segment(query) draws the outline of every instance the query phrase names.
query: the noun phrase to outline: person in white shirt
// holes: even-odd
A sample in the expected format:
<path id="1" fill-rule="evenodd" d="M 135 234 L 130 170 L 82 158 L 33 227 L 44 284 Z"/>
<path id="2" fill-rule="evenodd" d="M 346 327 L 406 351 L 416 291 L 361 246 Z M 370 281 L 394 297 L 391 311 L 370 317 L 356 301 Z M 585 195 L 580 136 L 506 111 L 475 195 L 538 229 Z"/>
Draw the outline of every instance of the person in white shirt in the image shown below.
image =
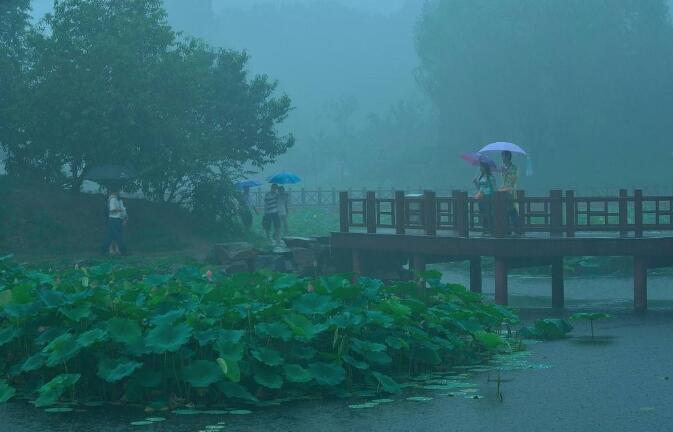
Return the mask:
<path id="1" fill-rule="evenodd" d="M 128 219 L 128 215 L 122 199 L 120 198 L 118 190 L 112 190 L 108 198 L 108 227 L 107 236 L 103 248 L 103 253 L 114 255 L 122 254 L 126 252 L 126 248 L 123 239 L 123 229 L 126 224 Z"/>

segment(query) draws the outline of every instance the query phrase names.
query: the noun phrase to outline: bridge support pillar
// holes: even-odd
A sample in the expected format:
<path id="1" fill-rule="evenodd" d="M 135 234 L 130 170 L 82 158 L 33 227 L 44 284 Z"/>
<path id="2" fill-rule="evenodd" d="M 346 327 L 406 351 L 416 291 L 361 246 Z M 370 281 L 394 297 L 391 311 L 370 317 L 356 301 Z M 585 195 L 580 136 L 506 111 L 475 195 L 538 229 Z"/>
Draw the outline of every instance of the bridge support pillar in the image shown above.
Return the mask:
<path id="1" fill-rule="evenodd" d="M 362 264 L 362 259 L 360 251 L 356 249 L 355 248 L 352 252 L 352 270 L 354 274 L 358 276 L 362 275 L 363 271 Z"/>
<path id="2" fill-rule="evenodd" d="M 506 259 L 502 257 L 495 257 L 495 300 L 496 304 L 503 305 L 508 305 L 508 265 Z"/>
<path id="3" fill-rule="evenodd" d="M 482 293 L 482 266 L 481 257 L 470 258 L 470 288 L 471 292 L 478 293 Z"/>
<path id="4" fill-rule="evenodd" d="M 647 259 L 643 257 L 634 257 L 634 310 L 637 312 L 645 312 L 647 309 L 647 272 L 648 266 Z"/>
<path id="5" fill-rule="evenodd" d="M 563 257 L 559 257 L 553 259 L 551 267 L 552 287 L 552 307 L 558 309 L 562 309 L 564 306 L 564 277 L 563 272 L 564 270 Z"/>
<path id="6" fill-rule="evenodd" d="M 415 255 L 412 259 L 413 268 L 414 272 L 424 272 L 426 269 L 426 261 L 424 257 L 419 255 Z"/>

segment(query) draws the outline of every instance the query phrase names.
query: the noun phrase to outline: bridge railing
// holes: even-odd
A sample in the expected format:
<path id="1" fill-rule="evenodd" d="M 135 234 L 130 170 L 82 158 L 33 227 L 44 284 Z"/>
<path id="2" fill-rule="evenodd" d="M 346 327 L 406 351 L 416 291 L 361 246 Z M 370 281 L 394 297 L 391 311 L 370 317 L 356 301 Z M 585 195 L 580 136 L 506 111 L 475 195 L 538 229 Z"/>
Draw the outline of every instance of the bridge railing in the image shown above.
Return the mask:
<path id="1" fill-rule="evenodd" d="M 576 196 L 574 191 L 551 190 L 548 196 L 529 197 L 522 190 L 513 195 L 503 192 L 497 192 L 488 199 L 471 198 L 465 191 L 453 191 L 450 196 L 437 196 L 432 190 L 417 194 L 407 194 L 401 190 L 380 198 L 374 190 L 353 198 L 348 192 L 339 192 L 340 228 L 342 232 L 365 229 L 370 234 L 381 232 L 402 234 L 451 235 L 469 237 L 471 233 L 488 233 L 496 237 L 504 237 L 512 233 L 546 233 L 553 237 L 574 237 L 577 233 L 598 232 L 612 232 L 624 237 L 628 236 L 641 237 L 648 231 L 673 231 L 673 196 L 645 196 L 639 188 L 630 195 L 622 188 L 616 196 Z"/>

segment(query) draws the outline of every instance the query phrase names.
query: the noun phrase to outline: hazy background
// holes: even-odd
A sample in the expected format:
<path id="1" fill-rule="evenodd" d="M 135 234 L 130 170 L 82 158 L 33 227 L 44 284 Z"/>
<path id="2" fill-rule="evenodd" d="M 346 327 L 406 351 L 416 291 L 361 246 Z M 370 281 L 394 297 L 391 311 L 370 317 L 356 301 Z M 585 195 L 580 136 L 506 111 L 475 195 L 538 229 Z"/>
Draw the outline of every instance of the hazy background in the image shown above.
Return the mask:
<path id="1" fill-rule="evenodd" d="M 219 46 L 248 51 L 252 72 L 266 74 L 279 82 L 279 90 L 291 96 L 294 111 L 281 128 L 296 135 L 296 145 L 274 165 L 266 168 L 266 174 L 281 169 L 293 170 L 303 176 L 307 187 L 384 186 L 469 187 L 473 170 L 457 158 L 462 152 L 473 151 L 494 140 L 512 140 L 524 145 L 533 155 L 536 176 L 522 180 L 526 187 L 621 186 L 672 185 L 673 175 L 668 168 L 673 162 L 673 145 L 666 147 L 667 135 L 673 133 L 670 128 L 653 129 L 659 121 L 644 113 L 653 123 L 632 128 L 644 132 L 642 136 L 625 137 L 632 131 L 620 132 L 616 123 L 614 135 L 626 142 L 615 145 L 614 137 L 605 135 L 591 118 L 591 137 L 581 131 L 575 134 L 560 122 L 561 114 L 543 111 L 534 100 L 524 107 L 531 111 L 528 123 L 559 122 L 533 134 L 529 123 L 511 127 L 512 119 L 501 119 L 506 126 L 499 129 L 493 113 L 484 108 L 470 118 L 465 114 L 465 130 L 459 132 L 461 120 L 451 127 L 447 112 L 421 89 L 417 70 L 420 64 L 415 43 L 415 31 L 425 0 L 165 0 L 169 21 L 175 28 Z M 33 0 L 34 14 L 39 17 L 50 9 L 51 0 Z M 587 48 L 587 53 L 566 59 L 570 64 L 583 62 L 582 55 L 595 58 L 602 48 Z M 603 163 L 613 153 L 624 154 L 616 163 Z M 458 117 L 473 108 L 457 103 Z M 490 122 L 492 130 L 482 132 L 481 122 Z M 484 31 L 487 46 L 489 37 L 498 38 L 498 34 Z M 631 154 L 627 142 L 643 151 Z M 564 119 L 575 123 L 588 117 L 578 113 L 578 119 Z M 474 28 L 484 23 L 470 21 L 465 24 Z M 596 143 L 589 152 L 583 141 Z M 572 19 L 559 9 L 559 19 Z M 510 108 L 505 104 L 493 109 L 506 111 Z M 615 103 L 629 105 L 629 99 Z M 651 100 L 655 111 L 659 101 Z M 536 65 L 521 65 L 533 70 Z M 569 161 L 560 159 L 570 153 Z M 513 91 L 506 96 L 517 98 Z M 605 94 L 593 99 L 606 99 Z M 578 94 L 585 92 L 578 86 Z"/>

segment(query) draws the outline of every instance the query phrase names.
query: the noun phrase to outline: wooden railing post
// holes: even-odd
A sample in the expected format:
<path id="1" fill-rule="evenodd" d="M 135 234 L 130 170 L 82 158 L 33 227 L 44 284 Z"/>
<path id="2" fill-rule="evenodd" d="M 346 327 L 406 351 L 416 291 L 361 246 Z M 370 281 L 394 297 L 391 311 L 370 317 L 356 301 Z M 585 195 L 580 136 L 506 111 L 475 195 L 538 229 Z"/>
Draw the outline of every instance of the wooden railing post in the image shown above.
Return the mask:
<path id="1" fill-rule="evenodd" d="M 435 236 L 437 229 L 437 207 L 436 196 L 434 191 L 426 190 L 423 194 L 423 222 L 426 235 L 431 236 Z"/>
<path id="2" fill-rule="evenodd" d="M 459 237 L 469 237 L 469 222 L 468 197 L 466 192 L 455 190 L 452 193 L 454 201 L 454 218 L 455 234 Z"/>
<path id="3" fill-rule="evenodd" d="M 366 212 L 365 210 L 366 221 L 367 233 L 371 234 L 376 233 L 377 227 L 377 217 L 376 194 L 374 191 L 366 192 L 366 204 L 365 202 Z"/>
<path id="4" fill-rule="evenodd" d="M 619 208 L 619 223 L 620 227 L 626 227 L 628 224 L 628 193 L 626 189 L 619 189 L 619 200 L 618 204 Z M 628 230 L 623 228 L 620 231 L 620 237 L 628 237 Z"/>
<path id="5" fill-rule="evenodd" d="M 518 205 L 518 209 L 517 226 L 513 229 L 519 234 L 525 234 L 526 218 L 525 191 L 521 190 L 516 190 L 516 198 Z"/>
<path id="6" fill-rule="evenodd" d="M 507 213 L 508 203 L 508 192 L 497 191 L 493 193 L 492 201 L 491 224 L 493 232 L 493 236 L 496 238 L 501 238 L 506 237 L 507 233 L 508 217 Z"/>
<path id="7" fill-rule="evenodd" d="M 566 236 L 569 237 L 575 237 L 575 224 L 576 226 L 575 213 L 576 205 L 574 191 L 572 190 L 567 190 L 565 194 L 565 214 Z"/>
<path id="8" fill-rule="evenodd" d="M 643 191 L 640 189 L 636 189 L 634 192 L 634 213 L 635 233 L 635 237 L 639 238 L 643 237 Z"/>
<path id="9" fill-rule="evenodd" d="M 339 192 L 339 204 L 340 226 L 340 232 L 345 233 L 349 232 L 350 221 L 349 200 L 349 196 L 348 192 Z"/>
<path id="10" fill-rule="evenodd" d="M 559 237 L 563 234 L 561 233 L 562 228 L 563 220 L 562 222 L 563 208 L 563 198 L 561 190 L 551 190 L 550 193 L 550 226 L 550 233 L 551 237 Z"/>
<path id="11" fill-rule="evenodd" d="M 397 191 L 394 193 L 395 201 L 395 217 L 396 233 L 400 235 L 406 234 L 405 233 L 406 218 L 405 211 L 405 191 Z"/>

